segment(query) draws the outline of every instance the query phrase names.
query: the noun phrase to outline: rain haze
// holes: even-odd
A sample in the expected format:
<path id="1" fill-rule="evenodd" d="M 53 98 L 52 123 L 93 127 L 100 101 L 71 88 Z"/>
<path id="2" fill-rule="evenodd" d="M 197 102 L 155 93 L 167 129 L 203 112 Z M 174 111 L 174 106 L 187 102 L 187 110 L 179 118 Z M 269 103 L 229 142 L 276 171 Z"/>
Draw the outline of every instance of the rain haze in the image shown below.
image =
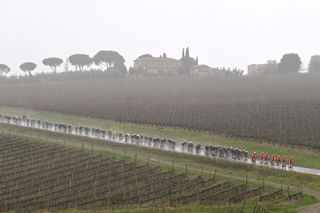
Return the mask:
<path id="1" fill-rule="evenodd" d="M 320 213 L 320 12 L 320 0 L 0 0 L 0 212 L 38 212 L 53 213 L 90 212 L 113 213 L 119 212 L 142 213 L 161 212 L 228 213 L 281 213 L 285 212 Z"/>
<path id="2" fill-rule="evenodd" d="M 30 0 L 26 1 L 14 0 L 0 0 L 0 48 L 0 60 L 10 66 L 12 70 L 11 74 L 20 74 L 19 65 L 25 61 L 33 61 L 39 64 L 38 73 L 46 70 L 40 63 L 44 57 L 57 56 L 64 59 L 74 53 L 84 53 L 92 56 L 98 51 L 102 49 L 119 51 L 125 57 L 127 67 L 132 66 L 134 60 L 140 55 L 147 53 L 157 56 L 165 52 L 170 57 L 179 58 L 183 47 L 189 47 L 192 56 L 199 56 L 199 64 L 207 64 L 214 67 L 236 67 L 246 71 L 248 63 L 263 63 L 270 59 L 279 61 L 284 53 L 299 53 L 305 67 L 311 56 L 319 52 L 320 45 L 319 41 L 320 35 L 318 28 L 320 22 L 319 9 L 320 3 L 316 0 L 259 0 L 174 0 L 138 0 L 132 1 L 116 0 Z"/>

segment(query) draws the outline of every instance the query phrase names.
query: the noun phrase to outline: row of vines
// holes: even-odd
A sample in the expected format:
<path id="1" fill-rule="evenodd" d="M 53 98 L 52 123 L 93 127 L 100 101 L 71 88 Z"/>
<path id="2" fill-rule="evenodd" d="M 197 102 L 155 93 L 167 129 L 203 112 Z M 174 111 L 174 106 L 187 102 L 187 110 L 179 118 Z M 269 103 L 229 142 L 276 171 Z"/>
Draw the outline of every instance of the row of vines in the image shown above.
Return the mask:
<path id="1" fill-rule="evenodd" d="M 71 208 L 86 209 L 114 209 L 128 207 L 157 207 L 170 206 L 174 207 L 191 203 L 198 203 L 208 205 L 220 205 L 241 202 L 246 199 L 261 196 L 262 188 L 251 189 L 245 184 L 236 185 L 229 182 L 217 182 L 215 178 L 191 177 L 184 173 L 178 173 L 173 170 L 162 170 L 158 167 L 129 161 L 124 159 L 117 159 L 113 156 L 109 157 L 92 155 L 80 149 L 67 148 L 61 145 L 57 145 L 34 142 L 10 136 L 0 136 L 0 211 L 32 212 L 43 209 L 52 210 Z"/>

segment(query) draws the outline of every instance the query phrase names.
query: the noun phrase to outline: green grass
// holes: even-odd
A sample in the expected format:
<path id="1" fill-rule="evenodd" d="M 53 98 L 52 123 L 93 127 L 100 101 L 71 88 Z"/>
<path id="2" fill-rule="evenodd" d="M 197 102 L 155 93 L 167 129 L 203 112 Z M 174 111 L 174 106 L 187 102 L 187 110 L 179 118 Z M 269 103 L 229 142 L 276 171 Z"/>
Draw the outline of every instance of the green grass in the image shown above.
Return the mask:
<path id="1" fill-rule="evenodd" d="M 298 213 L 298 208 L 309 205 L 315 204 L 319 202 L 319 200 L 312 196 L 307 196 L 303 199 L 295 202 L 290 202 L 288 201 L 284 202 L 280 202 L 268 203 L 264 206 L 268 209 L 270 209 L 270 213 Z"/>
<path id="2" fill-rule="evenodd" d="M 166 213 L 164 212 L 173 213 L 224 213 L 229 213 L 232 211 L 238 210 L 240 207 L 232 206 L 234 207 L 223 206 L 219 207 L 215 206 L 209 206 L 195 205 L 189 204 L 189 205 L 177 207 L 177 208 L 166 207 L 160 208 L 131 208 L 116 210 L 101 210 L 98 212 L 102 212 L 123 213 Z M 96 211 L 81 211 L 74 209 L 69 209 L 67 210 L 59 211 L 59 213 L 92 213 Z"/>
<path id="3" fill-rule="evenodd" d="M 129 209 L 114 211 L 114 213 L 119 213 L 132 212 L 130 213 L 141 212 L 149 213 L 156 212 L 161 212 L 184 213 L 190 212 L 209 213 L 222 213 L 239 212 L 243 204 L 236 204 L 238 205 L 226 206 L 209 206 L 189 205 L 181 207 L 174 209 L 162 209 L 155 211 L 152 209 L 146 209 L 143 211 L 139 210 Z M 295 202 L 279 202 L 275 204 L 274 202 L 263 203 L 262 206 L 269 210 L 270 213 L 297 213 L 297 209 L 302 206 L 314 204 L 319 202 L 317 199 L 311 196 L 307 196 L 303 199 Z M 256 200 L 251 200 L 244 204 L 243 213 L 252 213 L 255 206 L 258 201 Z"/>
<path id="4" fill-rule="evenodd" d="M 194 204 L 190 204 L 185 206 L 181 206 L 174 208 L 169 207 L 151 208 L 129 208 L 117 210 L 110 210 L 112 209 L 104 210 L 97 210 L 85 211 L 74 209 L 69 209 L 58 211 L 60 213 L 91 213 L 99 211 L 100 212 L 125 213 L 223 213 L 238 212 L 243 207 L 243 213 L 252 213 L 255 206 L 258 201 L 255 199 L 247 202 L 243 205 L 243 203 L 230 206 L 207 206 Z M 287 201 L 263 203 L 262 202 L 261 206 L 269 210 L 270 213 L 298 213 L 297 209 L 304 206 L 314 204 L 320 201 L 311 196 L 307 196 L 303 199 L 298 201 L 292 202 Z"/>
<path id="5" fill-rule="evenodd" d="M 278 144 L 271 144 L 266 142 L 260 141 L 246 140 L 227 137 L 220 135 L 215 135 L 205 132 L 201 132 L 189 131 L 184 129 L 171 127 L 164 128 L 162 132 L 157 127 L 144 125 L 138 125 L 130 123 L 121 123 L 110 120 L 106 120 L 83 117 L 75 115 L 69 115 L 58 113 L 43 111 L 36 111 L 28 109 L 9 107 L 0 107 L 0 113 L 19 116 L 26 115 L 33 118 L 55 122 L 60 122 L 69 123 L 73 125 L 81 125 L 91 127 L 97 127 L 107 129 L 111 129 L 127 133 L 136 133 L 154 136 L 162 136 L 182 141 L 183 140 L 189 140 L 203 144 L 216 144 L 236 147 L 247 150 L 250 152 L 256 151 L 257 152 L 266 152 L 270 154 L 293 157 L 295 161 L 295 165 L 312 168 L 316 168 L 320 169 L 320 153 L 306 148 L 301 148 L 279 146 Z"/>

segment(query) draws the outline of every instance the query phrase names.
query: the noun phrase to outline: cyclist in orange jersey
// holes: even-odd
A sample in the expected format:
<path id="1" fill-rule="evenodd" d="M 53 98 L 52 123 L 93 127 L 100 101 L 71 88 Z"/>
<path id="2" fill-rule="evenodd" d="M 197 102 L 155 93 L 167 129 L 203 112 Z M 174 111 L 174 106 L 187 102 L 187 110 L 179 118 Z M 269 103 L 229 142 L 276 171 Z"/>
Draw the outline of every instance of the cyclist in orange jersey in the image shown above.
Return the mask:
<path id="1" fill-rule="evenodd" d="M 271 166 L 274 166 L 276 161 L 276 156 L 274 155 L 272 155 L 271 162 Z"/>
<path id="2" fill-rule="evenodd" d="M 289 169 L 293 170 L 291 169 L 293 169 L 293 165 L 294 161 L 293 158 L 290 158 L 289 161 Z"/>
<path id="3" fill-rule="evenodd" d="M 251 155 L 251 160 L 254 164 L 256 161 L 256 152 L 253 152 Z"/>
<path id="4" fill-rule="evenodd" d="M 275 158 L 277 158 L 276 162 L 277 166 L 280 166 L 281 160 L 281 156 L 280 155 Z"/>
<path id="5" fill-rule="evenodd" d="M 282 168 L 285 169 L 286 167 L 286 161 L 287 157 L 285 156 L 281 159 L 282 161 Z"/>
<path id="6" fill-rule="evenodd" d="M 290 158 L 288 156 L 286 159 L 286 164 L 288 167 L 289 169 L 290 165 Z"/>
<path id="7" fill-rule="evenodd" d="M 260 155 L 260 164 L 263 164 L 264 158 L 265 157 L 265 153 L 263 151 Z"/>
<path id="8" fill-rule="evenodd" d="M 264 155 L 265 159 L 265 165 L 268 165 L 269 156 L 268 153 L 265 153 L 265 157 Z"/>

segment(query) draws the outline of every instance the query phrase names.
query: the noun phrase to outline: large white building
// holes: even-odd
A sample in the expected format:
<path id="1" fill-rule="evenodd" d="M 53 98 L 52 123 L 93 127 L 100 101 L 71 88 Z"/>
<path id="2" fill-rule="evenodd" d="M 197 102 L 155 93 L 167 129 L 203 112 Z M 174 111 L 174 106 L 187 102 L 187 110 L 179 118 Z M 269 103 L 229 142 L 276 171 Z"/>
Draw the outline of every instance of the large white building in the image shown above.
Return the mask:
<path id="1" fill-rule="evenodd" d="M 154 57 L 148 54 L 138 57 L 134 62 L 134 68 L 137 70 L 142 70 L 146 73 L 151 74 L 177 74 L 179 68 L 181 67 L 182 63 L 181 61 L 171 58 L 166 57 L 165 54 L 163 56 L 159 57 Z"/>
<path id="2" fill-rule="evenodd" d="M 183 73 L 185 71 L 184 75 L 185 74 L 189 74 L 190 70 L 191 67 L 198 64 L 198 58 L 195 59 L 189 56 L 189 48 L 186 48 L 186 51 L 182 50 L 182 56 L 180 59 L 168 58 L 165 53 L 162 56 L 158 57 L 153 57 L 152 55 L 148 54 L 143 55 L 134 60 L 134 69 L 137 73 L 146 74 L 164 74 L 175 75 L 179 73 L 179 71 Z"/>

